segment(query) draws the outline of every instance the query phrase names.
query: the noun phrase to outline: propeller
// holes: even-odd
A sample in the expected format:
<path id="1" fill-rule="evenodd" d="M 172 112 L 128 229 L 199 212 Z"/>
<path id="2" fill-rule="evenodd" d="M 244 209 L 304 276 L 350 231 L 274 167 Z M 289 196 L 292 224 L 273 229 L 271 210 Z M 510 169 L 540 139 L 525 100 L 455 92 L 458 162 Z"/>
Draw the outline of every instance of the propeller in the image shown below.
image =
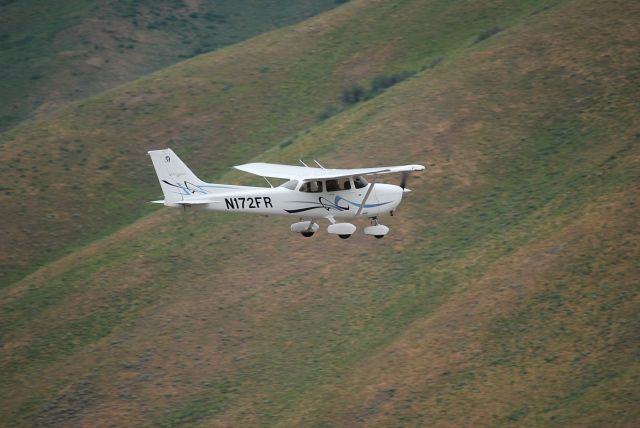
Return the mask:
<path id="1" fill-rule="evenodd" d="M 400 187 L 404 190 L 405 190 L 407 183 L 409 175 L 409 172 L 407 171 L 403 171 L 401 177 Z"/>

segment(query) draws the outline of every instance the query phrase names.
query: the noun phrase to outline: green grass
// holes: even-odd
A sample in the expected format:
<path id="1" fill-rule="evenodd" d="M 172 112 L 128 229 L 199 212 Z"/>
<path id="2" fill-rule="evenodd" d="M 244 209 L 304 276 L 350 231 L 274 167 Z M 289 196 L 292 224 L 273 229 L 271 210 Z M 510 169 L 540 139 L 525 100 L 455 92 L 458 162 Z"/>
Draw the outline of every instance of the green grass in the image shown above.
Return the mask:
<path id="1" fill-rule="evenodd" d="M 193 117 L 208 117 L 206 109 L 232 99 L 216 120 L 229 127 L 214 134 L 222 142 L 206 143 L 207 131 L 216 128 L 203 122 L 177 131 L 169 126 L 154 132 L 169 132 L 184 158 L 221 181 L 249 180 L 220 166 L 249 158 L 292 163 L 298 158 L 315 159 L 333 167 L 364 164 L 426 163 L 428 171 L 411 177 L 411 192 L 393 218 L 386 219 L 392 234 L 380 242 L 360 235 L 345 241 L 321 234 L 306 240 L 288 234 L 289 220 L 159 210 L 50 263 L 0 291 L 2 418 L 18 425 L 92 424 L 264 426 L 502 426 L 633 424 L 638 417 L 638 89 L 627 78 L 638 67 L 637 55 L 593 59 L 623 49 L 635 24 L 626 4 L 603 9 L 597 2 L 582 0 L 533 14 L 546 4 L 522 3 L 512 21 L 492 20 L 505 30 L 481 42 L 473 43 L 492 15 L 470 30 L 461 24 L 466 45 L 452 45 L 445 61 L 319 123 L 316 114 L 324 104 L 338 102 L 342 82 L 358 70 L 364 83 L 381 74 L 419 68 L 393 55 L 363 74 L 355 65 L 316 85 L 332 89 L 323 95 L 306 89 L 304 71 L 312 78 L 330 55 L 342 55 L 325 70 L 343 65 L 352 54 L 344 45 L 361 43 L 372 34 L 337 42 L 331 30 L 310 42 L 295 31 L 335 24 L 357 10 L 353 31 L 358 35 L 367 17 L 394 14 L 409 43 L 419 39 L 407 23 L 424 7 L 430 14 L 450 10 L 441 3 L 349 4 L 325 22 L 321 18 L 159 73 L 142 82 L 101 95 L 53 118 L 53 122 L 18 131 L 46 138 L 45 129 L 96 130 L 105 146 L 91 153 L 93 164 L 127 175 L 120 163 L 134 152 L 114 130 L 129 113 L 140 127 L 138 138 L 155 138 L 142 132 L 170 117 L 177 128 L 190 115 L 174 113 L 181 107 Z M 244 54 L 276 42 L 290 48 L 287 58 L 268 54 L 274 64 Z M 210 85 L 218 89 L 199 96 L 194 86 L 210 78 L 208 60 L 221 70 Z M 153 177 L 123 185 L 133 194 L 157 187 Z M 236 76 L 238 69 L 258 72 L 266 80 L 257 85 Z M 274 63 L 298 64 L 294 80 Z M 130 94 L 163 94 L 158 98 L 137 104 Z M 279 96 L 272 102 L 263 101 L 270 83 Z M 119 207 L 104 217 L 109 225 L 124 209 Z M 368 23 L 391 27 L 391 18 Z M 307 43 L 324 47 L 309 55 Z M 219 64 L 242 57 L 228 69 Z M 113 197 L 117 182 L 102 195 Z M 123 114 L 122 100 L 132 100 Z"/>
<path id="2" fill-rule="evenodd" d="M 40 120 L 23 124 L 1 136 L 2 173 L 6 182 L 2 215 L 18 219 L 6 232 L 6 248 L 1 251 L 2 283 L 9 284 L 40 266 L 115 230 L 149 212 L 150 208 L 143 203 L 159 189 L 144 151 L 171 146 L 201 175 L 208 179 L 216 179 L 231 165 L 244 162 L 283 140 L 303 131 L 315 123 L 319 114 L 329 105 L 338 104 L 342 89 L 355 82 L 368 82 L 380 75 L 415 70 L 437 58 L 453 58 L 463 52 L 481 48 L 481 44 L 472 45 L 469 41 L 489 20 L 498 21 L 503 29 L 549 3 L 542 1 L 496 10 L 493 6 L 479 9 L 470 5 L 466 20 L 457 19 L 461 5 L 449 5 L 445 2 L 414 2 L 378 5 L 349 4 L 298 27 L 279 30 L 234 47 L 196 58 L 59 110 Z M 393 11 L 399 15 L 391 27 L 386 16 Z M 20 191 L 26 187 L 36 198 L 22 198 Z M 360 63 L 362 55 L 371 55 L 364 68 Z M 376 32 L 364 31 L 369 25 L 380 29 Z M 441 47 L 434 53 L 433 44 Z"/>
<path id="3" fill-rule="evenodd" d="M 51 111 L 73 100 L 84 98 L 188 58 L 248 39 L 264 32 L 295 23 L 335 6 L 333 0 L 307 0 L 298 2 L 264 1 L 257 7 L 250 2 L 233 1 L 195 4 L 178 1 L 125 0 L 105 2 L 78 0 L 55 6 L 40 0 L 28 0 L 0 5 L 0 61 L 3 65 L 4 75 L 0 86 L 3 102 L 0 108 L 0 130 L 6 130 L 38 112 Z"/>

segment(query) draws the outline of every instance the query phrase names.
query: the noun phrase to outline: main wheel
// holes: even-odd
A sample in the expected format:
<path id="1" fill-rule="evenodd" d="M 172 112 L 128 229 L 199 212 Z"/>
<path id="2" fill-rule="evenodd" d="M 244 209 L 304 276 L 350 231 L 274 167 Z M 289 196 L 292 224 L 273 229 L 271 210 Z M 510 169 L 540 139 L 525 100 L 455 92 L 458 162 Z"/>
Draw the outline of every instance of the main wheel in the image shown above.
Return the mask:
<path id="1" fill-rule="evenodd" d="M 380 239 L 384 238 L 385 235 L 375 235 L 374 234 L 375 238 Z"/>
<path id="2" fill-rule="evenodd" d="M 340 234 L 339 237 L 343 239 L 347 239 L 352 235 L 348 234 Z"/>
<path id="3" fill-rule="evenodd" d="M 312 231 L 304 231 L 306 232 L 301 232 L 302 236 L 306 237 L 310 237 L 314 235 L 314 232 Z"/>

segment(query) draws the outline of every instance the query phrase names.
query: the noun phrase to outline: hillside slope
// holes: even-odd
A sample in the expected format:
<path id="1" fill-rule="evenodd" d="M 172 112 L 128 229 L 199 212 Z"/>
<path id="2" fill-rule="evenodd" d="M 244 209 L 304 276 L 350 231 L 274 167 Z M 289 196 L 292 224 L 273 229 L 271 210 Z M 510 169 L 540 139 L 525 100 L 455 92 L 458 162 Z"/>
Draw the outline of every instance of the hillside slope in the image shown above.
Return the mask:
<path id="1" fill-rule="evenodd" d="M 0 61 L 3 71 L 3 78 L 0 82 L 0 130 L 14 126 L 26 117 L 56 109 L 73 100 L 81 99 L 196 55 L 247 39 L 258 34 L 300 21 L 336 5 L 335 0 L 310 0 L 294 1 L 266 0 L 258 3 L 245 0 L 207 2 L 174 0 L 112 0 L 108 1 L 82 0 L 67 1 L 63 4 L 36 0 L 0 1 Z"/>
<path id="2" fill-rule="evenodd" d="M 289 234 L 287 219 L 231 216 L 161 210 L 41 268 L 0 292 L 2 419 L 18 425 L 69 426 L 83 425 L 320 426 L 493 426 L 517 424 L 528 426 L 630 426 L 640 418 L 639 316 L 640 197 L 640 121 L 637 80 L 639 35 L 634 30 L 640 10 L 634 3 L 576 0 L 521 20 L 511 28 L 309 129 L 287 144 L 249 146 L 249 151 L 267 150 L 260 158 L 277 162 L 317 156 L 331 166 L 412 162 L 428 164 L 428 172 L 411 178 L 409 194 L 395 217 L 386 220 L 392 234 L 382 241 L 356 236 L 345 242 L 323 234 L 308 240 Z M 195 144 L 183 159 L 203 166 L 208 148 Z M 239 177 L 217 171 L 222 181 Z M 250 104 L 236 104 L 250 115 Z M 398 19 L 416 13 L 409 7 Z"/>
<path id="3" fill-rule="evenodd" d="M 159 188 L 145 151 L 170 146 L 182 156 L 191 155 L 190 165 L 203 177 L 216 179 L 233 164 L 243 163 L 277 143 L 287 144 L 333 109 L 343 108 L 339 97 L 344 89 L 356 84 L 368 85 L 376 77 L 426 69 L 484 44 L 475 43 L 479 35 L 499 24 L 504 29 L 557 2 L 546 0 L 517 3 L 502 1 L 480 5 L 475 2 L 415 1 L 404 2 L 350 2 L 295 27 L 275 31 L 230 48 L 203 55 L 60 110 L 40 120 L 23 124 L 0 136 L 0 174 L 3 178 L 0 196 L 0 217 L 14 220 L 0 224 L 0 270 L 3 284 L 11 283 L 33 269 L 140 217 L 152 208 L 143 202 L 157 198 Z"/>

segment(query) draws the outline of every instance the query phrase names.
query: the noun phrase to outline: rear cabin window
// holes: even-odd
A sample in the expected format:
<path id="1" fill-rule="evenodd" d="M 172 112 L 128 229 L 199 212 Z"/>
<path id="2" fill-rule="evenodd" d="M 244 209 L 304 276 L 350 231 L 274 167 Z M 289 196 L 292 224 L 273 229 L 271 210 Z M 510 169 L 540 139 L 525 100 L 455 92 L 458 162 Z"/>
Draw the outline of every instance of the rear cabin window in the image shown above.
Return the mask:
<path id="1" fill-rule="evenodd" d="M 368 183 L 362 176 L 356 176 L 358 177 L 354 177 L 354 184 L 356 189 L 358 189 L 366 187 Z"/>
<path id="2" fill-rule="evenodd" d="M 347 190 L 351 189 L 351 184 L 349 178 L 343 178 L 341 179 L 331 179 L 326 181 L 326 190 L 329 192 L 333 192 L 338 191 Z"/>
<path id="3" fill-rule="evenodd" d="M 296 180 L 291 180 L 282 184 L 280 187 L 283 187 L 291 190 L 295 190 L 298 184 L 298 181 Z"/>
<path id="4" fill-rule="evenodd" d="M 333 192 L 341 190 L 339 185 L 338 180 L 331 179 L 326 181 L 326 188 L 328 192 Z"/>
<path id="5" fill-rule="evenodd" d="M 322 192 L 323 187 L 321 181 L 310 181 L 302 184 L 300 191 L 302 192 L 317 193 Z"/>

